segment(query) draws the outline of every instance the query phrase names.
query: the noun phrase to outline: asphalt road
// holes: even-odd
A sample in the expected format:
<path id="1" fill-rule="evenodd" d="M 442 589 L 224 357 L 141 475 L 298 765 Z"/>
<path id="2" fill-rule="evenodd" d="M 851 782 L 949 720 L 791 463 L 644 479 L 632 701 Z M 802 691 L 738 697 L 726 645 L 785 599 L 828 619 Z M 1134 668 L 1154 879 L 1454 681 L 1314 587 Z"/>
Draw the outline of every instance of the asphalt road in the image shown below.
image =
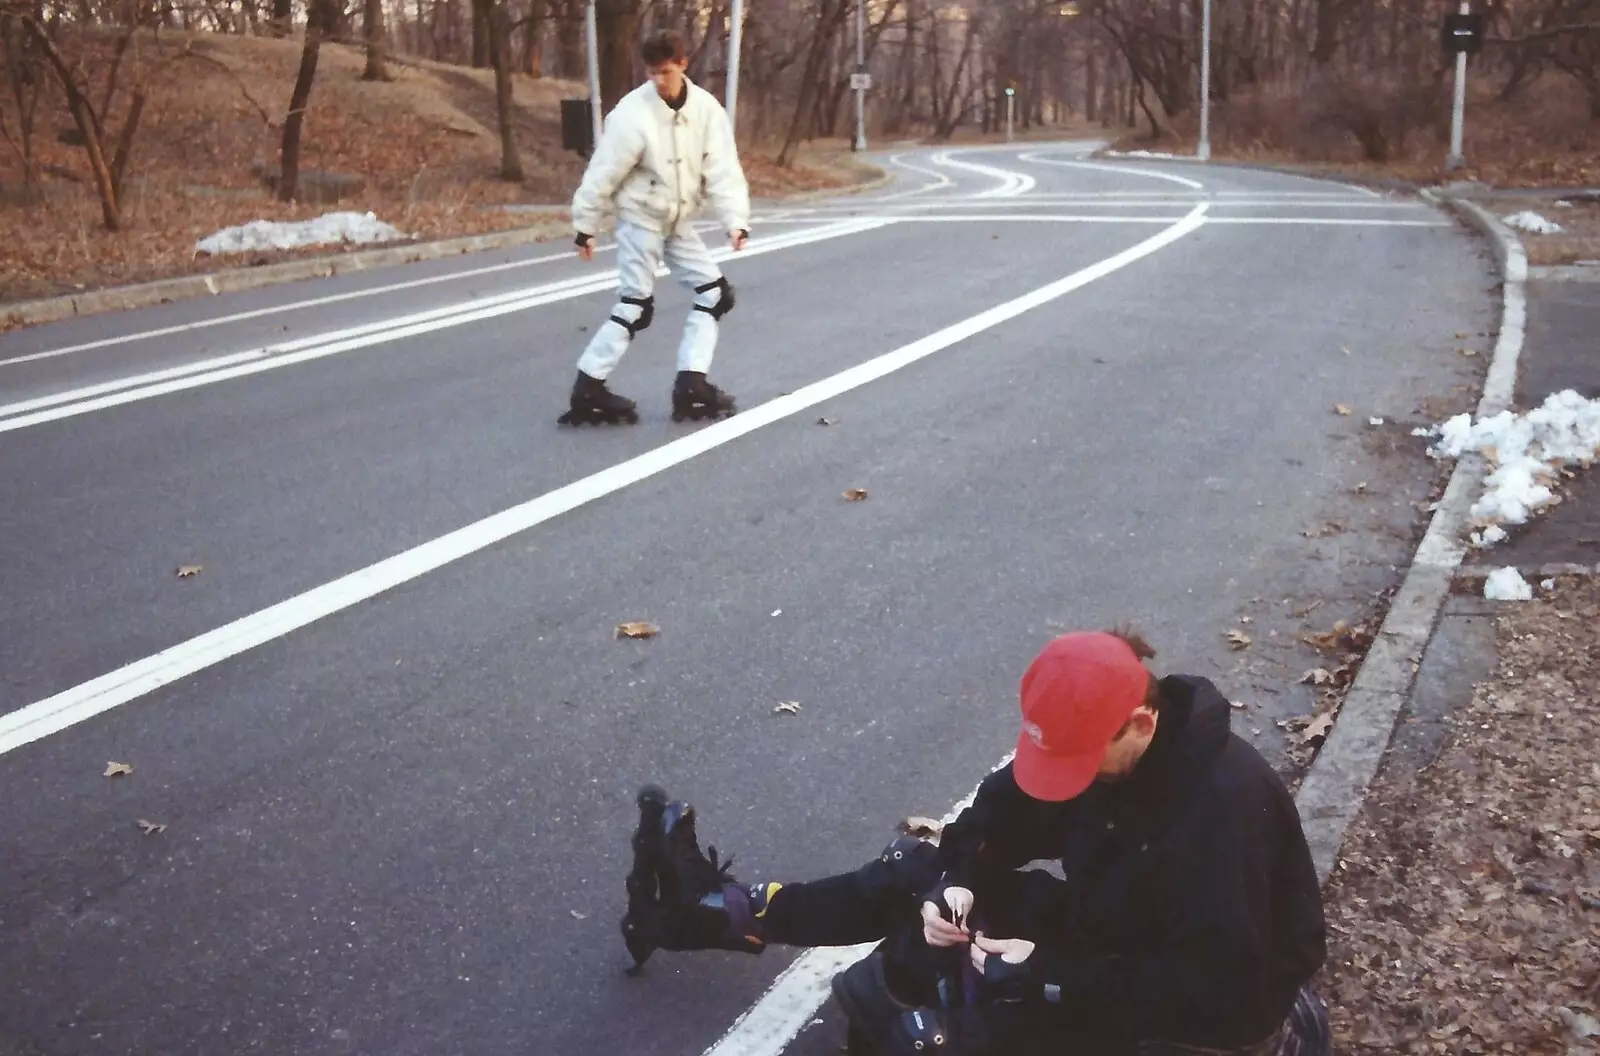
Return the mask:
<path id="1" fill-rule="evenodd" d="M 642 404 L 637 427 L 575 431 L 556 427 L 582 341 L 607 313 L 606 258 L 581 265 L 559 245 L 422 264 L 0 335 L 0 800 L 11 806 L 0 840 L 0 1052 L 32 1054 L 689 1054 L 714 1046 L 794 955 L 661 955 L 631 980 L 617 930 L 636 786 L 652 779 L 697 802 L 711 843 L 738 854 L 741 878 L 801 879 L 859 864 L 907 813 L 943 814 L 1011 747 L 1016 677 L 1043 639 L 1062 629 L 1136 620 L 1158 648 L 1160 666 L 1211 675 L 1242 705 L 1236 725 L 1282 763 L 1281 721 L 1311 706 L 1299 674 L 1320 661 L 1292 635 L 1365 614 L 1399 577 L 1437 476 L 1409 429 L 1467 407 L 1492 311 L 1490 265 L 1469 236 L 1424 204 L 1296 177 L 1156 160 L 1083 164 L 1081 146 L 1034 146 L 897 157 L 897 182 L 875 195 L 762 209 L 750 253 L 725 265 L 739 293 L 712 373 L 745 412 L 715 427 L 671 423 L 666 400 L 686 293 L 664 280 L 656 317 L 612 382 Z M 752 1040 L 787 992 L 766 1000 L 722 1052 L 770 1056 L 783 1042 Z M 821 1055 L 839 1042 L 827 1005 L 788 1052 Z M 659 638 L 616 641 L 616 623 L 655 621 Z"/>

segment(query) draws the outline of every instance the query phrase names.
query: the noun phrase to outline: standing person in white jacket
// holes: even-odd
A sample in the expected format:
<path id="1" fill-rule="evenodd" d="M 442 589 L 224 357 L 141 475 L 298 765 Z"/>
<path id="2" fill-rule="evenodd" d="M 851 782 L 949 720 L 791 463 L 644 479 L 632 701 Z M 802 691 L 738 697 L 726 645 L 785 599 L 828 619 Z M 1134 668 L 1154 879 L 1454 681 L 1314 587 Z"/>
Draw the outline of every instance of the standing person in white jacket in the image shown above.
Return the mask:
<path id="1" fill-rule="evenodd" d="M 569 410 L 558 420 L 564 424 L 638 422 L 636 403 L 607 389 L 605 382 L 638 332 L 651 325 L 656 271 L 663 261 L 696 296 L 678 350 L 678 371 L 672 392 L 673 420 L 726 417 L 736 412 L 734 398 L 705 379 L 715 351 L 719 321 L 734 305 L 734 292 L 690 222 L 704 201 L 718 217 L 736 252 L 748 239 L 749 194 L 727 113 L 715 97 L 688 80 L 684 40 L 674 31 L 651 33 L 640 50 L 651 79 L 624 97 L 611 112 L 571 207 L 579 257 L 587 262 L 593 255 L 593 239 L 605 213 L 615 209 L 620 299 L 581 355 Z"/>

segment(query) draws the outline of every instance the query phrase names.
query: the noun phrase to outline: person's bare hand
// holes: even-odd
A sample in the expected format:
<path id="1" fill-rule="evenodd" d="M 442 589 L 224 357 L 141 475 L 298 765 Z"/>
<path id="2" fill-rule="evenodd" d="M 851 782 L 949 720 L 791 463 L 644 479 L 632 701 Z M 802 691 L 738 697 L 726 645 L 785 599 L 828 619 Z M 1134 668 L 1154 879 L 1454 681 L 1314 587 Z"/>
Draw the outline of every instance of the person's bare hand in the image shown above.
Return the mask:
<path id="1" fill-rule="evenodd" d="M 730 245 L 735 252 L 740 251 L 745 248 L 748 238 L 748 234 L 744 229 L 730 233 Z"/>
<path id="2" fill-rule="evenodd" d="M 932 901 L 924 901 L 922 909 L 923 928 L 924 939 L 929 946 L 938 947 L 950 947 L 960 945 L 968 941 L 969 936 L 965 928 L 945 920 L 937 904 Z"/>
<path id="3" fill-rule="evenodd" d="M 1036 945 L 1033 941 L 1022 939 L 992 939 L 979 932 L 972 938 L 971 957 L 974 965 L 981 973 L 988 956 L 997 955 L 1005 962 L 1011 964 L 1020 964 L 1026 961 L 1034 952 Z"/>
<path id="4" fill-rule="evenodd" d="M 577 255 L 580 260 L 586 262 L 592 259 L 594 251 L 594 243 L 591 241 L 583 244 L 577 248 Z"/>

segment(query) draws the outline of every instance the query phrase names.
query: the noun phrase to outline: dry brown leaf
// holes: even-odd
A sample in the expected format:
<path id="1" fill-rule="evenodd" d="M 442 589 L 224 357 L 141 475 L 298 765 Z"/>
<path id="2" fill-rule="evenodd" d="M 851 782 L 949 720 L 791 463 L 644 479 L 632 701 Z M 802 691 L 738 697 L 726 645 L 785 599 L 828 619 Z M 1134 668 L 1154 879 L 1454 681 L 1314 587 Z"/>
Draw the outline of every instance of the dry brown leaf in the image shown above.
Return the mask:
<path id="1" fill-rule="evenodd" d="M 1336 413 L 1342 416 L 1349 416 L 1352 414 L 1352 410 L 1349 406 L 1342 404 L 1336 404 L 1334 410 L 1335 408 Z"/>
<path id="2" fill-rule="evenodd" d="M 900 821 L 896 827 L 902 834 L 911 836 L 921 839 L 937 839 L 942 833 L 944 823 L 931 818 L 920 816 L 909 816 Z"/>
<path id="3" fill-rule="evenodd" d="M 188 578 L 197 574 L 203 570 L 203 566 L 199 565 L 184 565 L 178 567 L 176 571 L 177 576 L 181 578 Z"/>
<path id="4" fill-rule="evenodd" d="M 773 710 L 775 714 L 783 714 L 794 715 L 799 713 L 801 709 L 801 705 L 797 702 L 793 701 L 786 701 L 778 703 Z"/>
<path id="5" fill-rule="evenodd" d="M 109 778 L 127 775 L 131 775 L 134 771 L 133 765 L 129 764 L 117 762 L 108 762 L 103 776 Z"/>
<path id="6" fill-rule="evenodd" d="M 1242 702 L 1230 700 L 1229 702 L 1232 708 L 1243 711 L 1247 709 L 1248 705 Z"/>
<path id="7" fill-rule="evenodd" d="M 1248 647 L 1252 642 L 1251 637 L 1236 629 L 1226 631 L 1225 638 L 1230 648 L 1235 651 L 1241 650 Z"/>
<path id="8" fill-rule="evenodd" d="M 866 489 L 862 488 L 850 488 L 843 492 L 842 497 L 848 501 L 863 501 L 868 497 L 868 493 Z"/>
<path id="9" fill-rule="evenodd" d="M 577 920 L 583 920 L 587 919 L 587 915 L 576 910 L 569 910 L 572 917 Z"/>
<path id="10" fill-rule="evenodd" d="M 1333 674 L 1325 668 L 1317 667 L 1306 671 L 1298 681 L 1302 684 L 1327 685 L 1333 681 Z"/>
<path id="11" fill-rule="evenodd" d="M 660 630 L 658 626 L 652 623 L 644 621 L 631 621 L 618 624 L 616 630 L 616 638 L 650 638 L 659 634 Z"/>
<path id="12" fill-rule="evenodd" d="M 1311 719 L 1304 729 L 1293 736 L 1296 743 L 1302 746 L 1308 746 L 1321 739 L 1326 737 L 1333 727 L 1335 722 L 1335 715 L 1329 711 Z"/>
<path id="13" fill-rule="evenodd" d="M 824 416 L 817 419 L 816 424 L 823 426 L 831 426 L 835 424 L 835 420 Z"/>
<path id="14" fill-rule="evenodd" d="M 138 819 L 137 824 L 145 836 L 162 833 L 166 830 L 167 825 L 163 823 L 156 823 L 143 819 Z"/>

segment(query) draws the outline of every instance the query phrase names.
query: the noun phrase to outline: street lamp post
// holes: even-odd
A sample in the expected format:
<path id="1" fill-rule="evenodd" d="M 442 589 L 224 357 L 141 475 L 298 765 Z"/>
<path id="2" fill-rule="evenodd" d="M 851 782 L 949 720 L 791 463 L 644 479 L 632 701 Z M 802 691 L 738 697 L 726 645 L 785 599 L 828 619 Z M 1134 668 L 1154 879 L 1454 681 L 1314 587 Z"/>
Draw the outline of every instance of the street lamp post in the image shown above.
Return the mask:
<path id="1" fill-rule="evenodd" d="M 742 44 L 742 28 L 744 0 L 732 0 L 730 32 L 727 62 L 727 79 L 725 95 L 725 104 L 730 124 L 736 136 L 737 130 L 736 116 L 738 85 Z"/>
<path id="2" fill-rule="evenodd" d="M 596 0 L 587 0 L 585 11 L 585 26 L 588 55 L 588 76 L 594 144 L 598 147 L 602 133 L 601 99 L 597 34 Z"/>
<path id="3" fill-rule="evenodd" d="M 856 61 L 855 70 L 857 75 L 854 79 L 856 129 L 855 133 L 854 150 L 860 152 L 866 149 L 864 118 L 865 75 L 866 71 L 864 38 L 865 34 L 865 15 L 864 0 L 856 0 Z"/>
<path id="4" fill-rule="evenodd" d="M 1208 161 L 1211 154 L 1209 131 L 1210 64 L 1211 46 L 1211 0 L 1202 0 L 1202 34 L 1200 92 L 1200 127 L 1196 153 L 1197 160 Z"/>

